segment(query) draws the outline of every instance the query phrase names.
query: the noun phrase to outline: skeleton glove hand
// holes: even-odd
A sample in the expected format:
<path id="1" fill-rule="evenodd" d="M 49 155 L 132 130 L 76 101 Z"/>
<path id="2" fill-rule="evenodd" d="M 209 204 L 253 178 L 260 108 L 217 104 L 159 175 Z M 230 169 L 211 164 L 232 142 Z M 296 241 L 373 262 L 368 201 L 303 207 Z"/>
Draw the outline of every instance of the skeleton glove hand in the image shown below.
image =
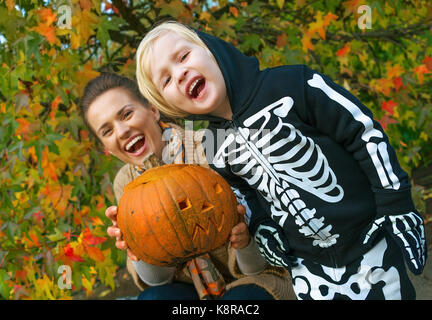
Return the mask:
<path id="1" fill-rule="evenodd" d="M 422 273 L 426 260 L 427 254 L 424 223 L 422 218 L 416 211 L 398 215 L 383 216 L 377 219 L 372 223 L 372 226 L 367 233 L 363 242 L 364 245 L 372 240 L 377 230 L 383 227 L 393 236 L 393 238 L 402 250 L 404 257 L 411 272 L 417 275 Z"/>
<path id="2" fill-rule="evenodd" d="M 279 267 L 283 267 L 289 269 L 297 265 L 296 258 L 287 255 L 290 249 L 288 241 L 285 236 L 280 226 L 273 221 L 267 221 L 259 225 L 255 234 L 255 240 L 258 245 L 260 253 L 266 260 L 271 265 Z"/>

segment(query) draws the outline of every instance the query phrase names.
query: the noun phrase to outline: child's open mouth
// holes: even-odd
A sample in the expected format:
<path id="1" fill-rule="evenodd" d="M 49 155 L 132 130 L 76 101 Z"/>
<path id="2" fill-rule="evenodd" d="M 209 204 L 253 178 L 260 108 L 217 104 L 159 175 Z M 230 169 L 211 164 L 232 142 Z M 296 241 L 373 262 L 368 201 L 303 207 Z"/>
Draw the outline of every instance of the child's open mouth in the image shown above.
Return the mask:
<path id="1" fill-rule="evenodd" d="M 198 98 L 205 87 L 206 82 L 204 77 L 202 77 L 194 79 L 187 89 L 187 93 L 190 98 L 194 99 Z"/>
<path id="2" fill-rule="evenodd" d="M 143 135 L 139 135 L 134 137 L 124 146 L 125 151 L 135 156 L 139 156 L 140 155 L 144 152 L 145 148 L 145 136 Z"/>

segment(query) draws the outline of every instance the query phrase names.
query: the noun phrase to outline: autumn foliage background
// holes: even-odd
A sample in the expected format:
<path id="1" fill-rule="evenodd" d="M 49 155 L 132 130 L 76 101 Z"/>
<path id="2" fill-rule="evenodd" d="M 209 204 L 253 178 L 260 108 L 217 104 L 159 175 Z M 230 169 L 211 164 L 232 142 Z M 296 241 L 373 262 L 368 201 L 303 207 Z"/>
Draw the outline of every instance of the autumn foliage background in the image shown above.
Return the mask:
<path id="1" fill-rule="evenodd" d="M 388 134 L 404 169 L 410 173 L 427 168 L 432 162 L 432 7 L 429 1 L 358 1 L 255 0 L 239 1 L 159 0 L 153 1 L 110 0 L 8 0 L 0 2 L 0 298 L 5 299 L 69 299 L 84 289 L 88 296 L 98 283 L 115 290 L 114 279 L 116 272 L 125 262 L 125 253 L 116 249 L 113 240 L 107 238 L 106 229 L 110 223 L 104 214 L 106 208 L 115 203 L 111 182 L 120 163 L 108 155 L 90 139 L 80 117 L 77 105 L 84 85 L 102 71 L 112 71 L 134 78 L 135 68 L 134 54 L 139 42 L 152 25 L 161 19 L 174 18 L 227 40 L 247 54 L 257 56 L 263 68 L 286 64 L 305 64 L 328 75 L 349 90 L 371 109 Z M 429 222 L 431 212 L 427 212 L 426 203 L 432 196 L 432 182 L 421 185 L 414 182 L 413 195 L 418 208 Z M 60 289 L 57 282 L 66 279 L 57 271 L 60 265 L 70 265 L 72 272 L 72 289 Z M 371 29 L 360 29 L 358 23 L 362 16 L 357 9 L 362 5 L 370 6 L 372 15 Z M 60 28 L 65 22 L 61 6 L 68 6 L 71 14 L 71 28 Z"/>

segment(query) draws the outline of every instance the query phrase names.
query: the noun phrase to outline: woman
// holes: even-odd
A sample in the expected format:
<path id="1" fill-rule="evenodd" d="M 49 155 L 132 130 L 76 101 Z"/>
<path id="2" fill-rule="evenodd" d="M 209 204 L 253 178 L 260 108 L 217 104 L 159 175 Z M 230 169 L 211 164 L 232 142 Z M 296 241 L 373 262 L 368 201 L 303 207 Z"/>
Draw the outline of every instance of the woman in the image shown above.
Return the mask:
<path id="1" fill-rule="evenodd" d="M 125 163 L 116 176 L 114 182 L 114 191 L 118 203 L 123 191 L 124 186 L 136 178 L 147 169 L 169 163 L 184 163 L 184 158 L 193 159 L 196 164 L 207 166 L 200 142 L 202 137 L 198 133 L 187 135 L 176 124 L 160 122 L 160 113 L 143 98 L 139 91 L 136 83 L 129 79 L 113 74 L 106 73 L 96 78 L 87 84 L 80 104 L 83 118 L 89 130 L 102 144 L 107 151 Z M 127 266 L 136 284 L 143 292 L 138 299 L 295 299 L 288 274 L 284 269 L 268 266 L 263 258 L 259 255 L 255 242 L 251 240 L 245 223 L 241 222 L 233 228 L 230 241 L 220 248 L 175 267 L 165 267 L 153 266 L 137 260 L 133 253 L 128 250 Z M 108 236 L 116 238 L 116 246 L 120 249 L 127 249 L 116 221 L 117 207 L 113 206 L 106 210 L 107 217 L 112 220 L 114 226 L 108 227 Z M 196 265 L 205 266 L 212 272 L 200 275 L 196 274 Z M 246 208 L 239 206 L 238 212 L 243 214 Z M 191 137 L 187 142 L 184 136 Z"/>

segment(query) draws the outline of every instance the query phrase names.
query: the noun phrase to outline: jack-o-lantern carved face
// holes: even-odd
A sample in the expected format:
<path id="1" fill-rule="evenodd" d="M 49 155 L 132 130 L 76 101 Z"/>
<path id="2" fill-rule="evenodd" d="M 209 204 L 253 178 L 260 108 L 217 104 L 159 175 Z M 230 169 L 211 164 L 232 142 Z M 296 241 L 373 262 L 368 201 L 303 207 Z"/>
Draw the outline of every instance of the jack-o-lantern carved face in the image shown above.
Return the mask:
<path id="1" fill-rule="evenodd" d="M 228 183 L 214 171 L 195 165 L 188 165 L 174 164 L 150 169 L 126 186 L 118 207 L 118 225 L 128 246 L 135 255 L 141 260 L 154 265 L 169 266 L 179 263 L 217 248 L 226 242 L 233 227 L 238 222 L 237 201 Z"/>

